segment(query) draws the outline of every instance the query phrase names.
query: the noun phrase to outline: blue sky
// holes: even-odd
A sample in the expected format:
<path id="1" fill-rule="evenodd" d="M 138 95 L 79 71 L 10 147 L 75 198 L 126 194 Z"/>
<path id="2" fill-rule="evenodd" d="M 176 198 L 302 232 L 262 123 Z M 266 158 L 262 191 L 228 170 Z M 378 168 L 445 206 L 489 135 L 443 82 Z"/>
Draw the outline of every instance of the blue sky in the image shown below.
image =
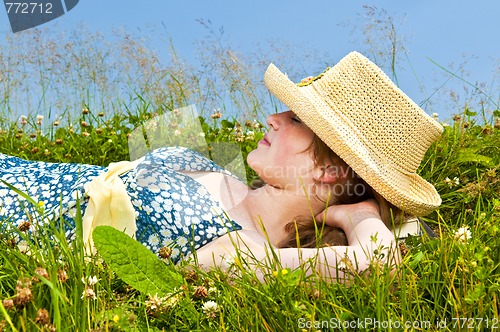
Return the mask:
<path id="1" fill-rule="evenodd" d="M 499 90 L 500 45 L 496 23 L 500 14 L 500 0 L 471 0 L 371 1 L 348 0 L 340 1 L 266 1 L 262 0 L 248 1 L 226 1 L 212 0 L 180 1 L 152 0 L 145 1 L 115 0 L 81 0 L 75 8 L 63 16 L 44 25 L 50 29 L 70 29 L 83 22 L 93 30 L 107 33 L 118 27 L 123 27 L 138 34 L 150 35 L 153 27 L 172 40 L 180 56 L 194 63 L 197 44 L 206 37 L 207 31 L 197 20 L 210 20 L 215 28 L 223 27 L 225 39 L 242 52 L 250 51 L 262 42 L 278 39 L 299 47 L 307 45 L 327 54 L 332 59 L 324 59 L 332 64 L 352 50 L 362 51 L 366 49 L 361 32 L 363 21 L 363 4 L 379 7 L 398 20 L 397 32 L 405 37 L 408 56 L 399 64 L 404 70 L 398 75 L 401 88 L 419 104 L 429 96 L 435 87 L 444 83 L 447 88 L 460 90 L 463 82 L 455 78 L 447 82 L 443 72 L 429 58 L 445 67 L 453 65 L 454 71 L 466 58 L 467 82 L 488 82 L 487 89 L 493 93 L 492 98 L 497 103 Z M 150 45 L 161 55 L 168 55 L 166 38 L 159 38 Z M 10 35 L 6 12 L 1 12 L 0 17 L 0 33 Z M 454 111 L 444 108 L 428 110 L 450 115 Z M 303 63 L 305 71 L 318 70 Z M 425 88 L 423 92 L 419 87 L 419 83 Z"/>

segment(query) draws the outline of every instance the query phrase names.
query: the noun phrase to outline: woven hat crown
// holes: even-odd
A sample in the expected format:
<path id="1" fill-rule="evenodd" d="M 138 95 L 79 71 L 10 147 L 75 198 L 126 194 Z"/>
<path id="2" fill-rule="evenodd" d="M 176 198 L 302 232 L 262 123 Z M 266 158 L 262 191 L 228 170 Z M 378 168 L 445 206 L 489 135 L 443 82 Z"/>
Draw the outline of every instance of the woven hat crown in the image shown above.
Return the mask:
<path id="1" fill-rule="evenodd" d="M 338 114 L 371 151 L 387 163 L 391 163 L 402 172 L 414 173 L 420 164 L 427 149 L 441 134 L 442 128 L 395 85 L 379 68 L 375 66 L 359 53 L 353 53 L 341 61 L 337 65 L 323 73 L 321 77 L 301 89 L 309 89 L 311 94 L 315 94 L 326 102 L 329 107 L 336 110 Z"/>
<path id="2" fill-rule="evenodd" d="M 352 52 L 316 78 L 309 78 L 295 85 L 272 64 L 265 73 L 265 82 L 271 92 L 301 118 L 308 127 L 361 176 L 364 180 L 389 201 L 409 213 L 416 215 L 426 214 L 439 206 L 441 200 L 434 187 L 417 175 L 416 171 L 429 147 L 442 133 L 443 127 L 429 116 L 393 83 L 384 72 L 368 59 L 357 52 Z"/>

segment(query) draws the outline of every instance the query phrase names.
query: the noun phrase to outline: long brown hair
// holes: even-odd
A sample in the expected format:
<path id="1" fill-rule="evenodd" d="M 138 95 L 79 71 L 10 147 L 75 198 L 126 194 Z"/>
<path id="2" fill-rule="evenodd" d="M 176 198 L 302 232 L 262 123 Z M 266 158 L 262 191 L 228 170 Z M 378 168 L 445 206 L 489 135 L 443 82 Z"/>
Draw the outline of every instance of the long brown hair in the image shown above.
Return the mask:
<path id="1" fill-rule="evenodd" d="M 322 141 L 316 135 L 309 149 L 313 155 L 316 166 L 321 166 L 327 163 L 334 165 L 337 169 L 342 170 L 342 175 L 335 184 L 336 189 L 340 188 L 342 190 L 334 190 L 334 194 L 325 205 L 348 204 L 357 203 L 372 198 L 378 203 L 382 221 L 389 227 L 394 223 L 400 223 L 404 217 L 402 211 L 390 203 L 374 190 L 360 177 L 338 156 Z M 314 219 L 314 215 L 309 218 L 297 218 L 286 225 L 285 230 L 288 234 L 288 238 L 280 242 L 279 247 L 313 247 L 343 245 L 348 245 L 345 233 L 341 229 L 318 223 Z"/>

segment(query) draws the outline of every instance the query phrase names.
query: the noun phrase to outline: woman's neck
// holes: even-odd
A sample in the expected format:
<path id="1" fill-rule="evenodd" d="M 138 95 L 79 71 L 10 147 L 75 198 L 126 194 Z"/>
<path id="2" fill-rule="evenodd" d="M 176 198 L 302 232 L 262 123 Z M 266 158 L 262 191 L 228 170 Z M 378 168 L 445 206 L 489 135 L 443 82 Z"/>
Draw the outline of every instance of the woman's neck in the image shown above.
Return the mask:
<path id="1" fill-rule="evenodd" d="M 325 205 L 312 197 L 307 197 L 301 189 L 293 192 L 267 185 L 251 191 L 247 185 L 232 177 L 219 172 L 183 172 L 204 186 L 210 193 L 214 199 L 220 202 L 225 210 L 232 219 L 245 229 L 255 230 L 268 238 L 271 244 L 275 245 L 280 242 L 286 237 L 285 226 L 298 217 L 311 218 L 322 211 Z"/>
<path id="2" fill-rule="evenodd" d="M 246 196 L 239 205 L 234 208 L 231 214 L 237 222 L 239 216 L 251 220 L 256 230 L 268 239 L 272 245 L 276 245 L 284 239 L 288 234 L 285 230 L 285 226 L 296 218 L 300 217 L 312 219 L 312 216 L 321 212 L 324 207 L 324 203 L 318 202 L 301 192 L 288 192 L 285 190 L 273 187 L 268 184 L 262 187 L 254 190 L 250 190 Z"/>

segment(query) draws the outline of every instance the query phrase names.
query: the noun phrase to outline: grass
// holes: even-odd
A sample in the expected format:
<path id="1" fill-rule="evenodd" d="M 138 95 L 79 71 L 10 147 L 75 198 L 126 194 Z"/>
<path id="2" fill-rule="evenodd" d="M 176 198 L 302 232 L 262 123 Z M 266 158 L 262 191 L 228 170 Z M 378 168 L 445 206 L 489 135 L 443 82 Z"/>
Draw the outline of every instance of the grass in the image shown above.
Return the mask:
<path id="1" fill-rule="evenodd" d="M 499 327 L 500 253 L 499 220 L 500 214 L 500 112 L 487 112 L 483 103 L 459 109 L 442 136 L 429 150 L 418 172 L 435 186 L 443 199 L 442 207 L 424 219 L 439 234 L 438 238 L 412 237 L 399 244 L 405 258 L 395 272 L 374 263 L 366 273 L 353 273 L 350 283 L 330 283 L 315 275 L 307 276 L 304 270 L 283 270 L 271 256 L 265 264 L 269 270 L 262 283 L 244 260 L 235 260 L 228 271 L 218 270 L 204 271 L 185 261 L 174 269 L 183 276 L 184 285 L 166 294 L 152 296 L 133 288 L 118 277 L 100 255 L 85 257 L 81 241 L 68 242 L 64 234 L 64 221 L 39 218 L 2 232 L 0 239 L 0 331 L 159 331 L 257 331 L 378 330 L 489 330 Z M 50 71 L 39 62 L 27 62 L 19 67 L 39 71 L 41 93 L 41 101 L 29 105 L 32 112 L 21 118 L 11 110 L 21 106 L 27 84 L 16 75 L 14 66 L 4 68 L 3 93 L 8 96 L 0 105 L 0 152 L 33 160 L 85 163 L 103 165 L 130 158 L 129 139 L 134 129 L 161 114 L 170 114 L 175 108 L 195 102 L 201 107 L 201 127 L 207 142 L 227 142 L 238 145 L 245 156 L 263 135 L 264 125 L 254 120 L 262 110 L 262 96 L 249 79 L 238 85 L 231 76 L 248 78 L 252 67 L 236 59 L 235 52 L 223 52 L 223 45 L 216 45 L 202 72 L 188 77 L 186 67 L 176 56 L 170 68 L 160 68 L 156 58 L 137 42 L 123 36 L 122 63 L 107 62 L 114 54 L 98 52 L 99 36 L 91 36 L 80 43 L 52 44 L 52 52 L 65 50 L 82 58 L 81 63 L 50 63 Z M 64 102 L 56 99 L 62 92 L 49 96 L 48 90 L 54 91 L 54 77 L 59 77 L 71 92 Z M 234 105 L 246 109 L 243 115 L 225 116 Z M 35 39 L 45 37 L 37 33 L 24 35 L 28 46 Z M 129 95 L 116 97 L 114 85 L 118 83 Z M 48 48 L 32 51 L 47 55 L 39 59 L 51 59 Z M 18 248 L 16 240 L 26 238 L 27 247 Z M 247 179 L 253 180 L 256 175 L 247 169 Z M 117 73 L 116 69 L 126 65 L 130 70 Z M 118 75 L 114 82 L 105 71 Z M 21 64 L 31 56 L 18 57 Z M 226 105 L 215 111 L 213 104 Z M 50 80 L 45 71 L 54 73 Z"/>
<path id="2" fill-rule="evenodd" d="M 58 222 L 38 223 L 34 221 L 28 226 L 38 234 L 23 251 L 14 244 L 15 237 L 31 237 L 23 226 L 1 235 L 0 247 L 0 325 L 5 330 L 31 331 L 42 330 L 116 331 L 127 330 L 228 330 L 282 331 L 299 330 L 314 331 L 357 324 L 370 330 L 385 329 L 389 323 L 395 331 L 403 323 L 428 330 L 446 322 L 448 330 L 465 330 L 468 325 L 484 331 L 486 324 L 497 324 L 499 317 L 498 298 L 500 287 L 500 247 L 498 219 L 500 215 L 500 179 L 498 174 L 500 133 L 498 121 L 479 125 L 469 110 L 464 110 L 429 151 L 422 165 L 421 174 L 435 184 L 443 198 L 443 206 L 425 220 L 439 233 L 439 238 L 415 237 L 400 243 L 404 256 L 403 263 L 394 274 L 373 264 L 370 273 L 354 274 L 351 284 L 329 283 L 316 276 L 306 276 L 303 270 L 283 270 L 270 258 L 271 271 L 263 284 L 243 261 L 234 263 L 228 271 L 216 270 L 205 272 L 185 262 L 175 268 L 185 279 L 185 285 L 163 298 L 152 298 L 133 289 L 118 278 L 98 256 L 85 258 L 80 241 L 68 243 Z M 103 164 L 123 158 L 127 145 L 127 136 L 138 119 L 147 119 L 154 115 L 143 110 L 134 116 L 116 114 L 107 120 L 91 111 L 84 110 L 78 120 L 89 123 L 78 132 L 58 126 L 52 133 L 31 138 L 28 133 L 38 131 L 36 119 L 27 119 L 28 124 L 14 123 L 0 134 L 0 151 L 25 158 L 55 161 L 89 162 Z M 234 119 L 215 118 L 204 122 L 205 137 L 213 141 L 227 141 L 239 144 L 244 151 L 251 150 L 256 141 L 245 139 L 249 130 L 257 137 L 264 129 L 252 123 L 240 124 Z M 459 227 L 467 227 L 470 237 L 460 237 Z M 114 144 L 105 145 L 110 138 Z M 92 153 L 96 149 L 102 153 Z"/>

